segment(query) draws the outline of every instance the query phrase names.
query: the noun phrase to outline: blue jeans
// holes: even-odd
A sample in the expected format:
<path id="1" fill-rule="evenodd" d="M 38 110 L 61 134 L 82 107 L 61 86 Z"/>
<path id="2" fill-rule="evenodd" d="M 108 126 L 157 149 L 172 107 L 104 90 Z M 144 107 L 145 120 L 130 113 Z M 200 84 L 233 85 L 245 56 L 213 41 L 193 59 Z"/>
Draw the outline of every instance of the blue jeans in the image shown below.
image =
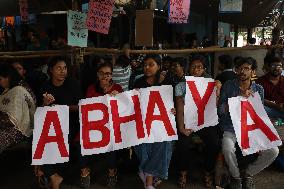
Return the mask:
<path id="1" fill-rule="evenodd" d="M 159 142 L 161 143 L 142 144 L 134 147 L 135 152 L 140 162 L 139 169 L 140 172 L 142 172 L 158 177 L 162 179 L 167 179 L 169 166 L 172 154 L 172 142 Z"/>
<path id="2" fill-rule="evenodd" d="M 267 113 L 270 118 L 280 118 L 284 119 L 284 113 L 272 108 L 265 106 L 265 109 Z"/>

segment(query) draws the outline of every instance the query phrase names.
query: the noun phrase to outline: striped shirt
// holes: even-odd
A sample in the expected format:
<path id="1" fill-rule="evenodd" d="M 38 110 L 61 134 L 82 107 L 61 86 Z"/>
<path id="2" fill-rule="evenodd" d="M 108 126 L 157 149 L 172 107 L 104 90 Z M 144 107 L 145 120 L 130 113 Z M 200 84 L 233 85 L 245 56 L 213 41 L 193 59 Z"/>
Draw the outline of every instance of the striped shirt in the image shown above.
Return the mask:
<path id="1" fill-rule="evenodd" d="M 114 66 L 113 71 L 112 78 L 114 82 L 114 83 L 118 84 L 122 87 L 123 91 L 128 91 L 129 89 L 129 81 L 131 74 L 131 67 L 129 64 L 127 67 L 123 68 L 120 66 Z"/>

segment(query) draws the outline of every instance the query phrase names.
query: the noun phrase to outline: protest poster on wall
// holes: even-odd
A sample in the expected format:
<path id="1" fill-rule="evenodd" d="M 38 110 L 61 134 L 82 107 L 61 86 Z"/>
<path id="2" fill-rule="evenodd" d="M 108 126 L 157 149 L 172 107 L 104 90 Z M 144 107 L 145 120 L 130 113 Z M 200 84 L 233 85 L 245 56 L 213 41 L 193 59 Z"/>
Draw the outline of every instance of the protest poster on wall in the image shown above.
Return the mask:
<path id="1" fill-rule="evenodd" d="M 240 147 L 244 156 L 252 154 L 260 151 L 270 149 L 283 144 L 276 130 L 270 120 L 265 110 L 259 94 L 260 93 L 255 93 L 254 96 L 251 96 L 247 99 L 243 97 L 238 96 L 238 97 L 229 98 L 228 102 L 229 104 L 229 108 L 230 114 L 235 132 L 238 144 Z"/>
<path id="2" fill-rule="evenodd" d="M 19 0 L 19 4 L 21 19 L 22 22 L 27 22 L 29 21 L 28 6 L 28 0 Z"/>
<path id="3" fill-rule="evenodd" d="M 69 106 L 56 105 L 58 106 L 46 107 L 39 107 L 36 111 L 34 117 L 33 144 L 32 142 L 32 165 L 54 164 L 68 162 L 69 160 L 69 146 L 68 142 L 69 126 Z"/>
<path id="4" fill-rule="evenodd" d="M 194 130 L 192 131 L 197 131 L 202 129 L 206 127 L 214 126 L 218 124 L 218 119 L 216 103 L 216 96 L 217 98 L 216 91 L 215 82 L 212 78 L 207 78 L 187 76 L 186 79 L 186 94 L 185 99 L 184 116 L 185 128 Z"/>
<path id="5" fill-rule="evenodd" d="M 104 34 L 108 34 L 111 20 L 112 18 L 112 14 L 115 1 L 113 0 L 90 0 L 88 10 L 87 22 L 86 23 L 88 30 L 89 30 Z"/>
<path id="6" fill-rule="evenodd" d="M 169 3 L 169 11 L 168 22 L 174 24 L 179 24 L 186 23 L 188 22 L 188 18 L 190 9 L 190 0 L 170 0 Z"/>
<path id="7" fill-rule="evenodd" d="M 220 0 L 220 8 L 219 12 L 222 13 L 227 13 L 238 12 L 242 12 L 243 1 L 241 0 Z"/>
<path id="8" fill-rule="evenodd" d="M 83 47 L 87 47 L 88 35 L 88 30 L 86 26 L 86 21 L 87 17 L 86 13 L 83 13 L 75 11 L 69 10 L 67 15 L 68 31 L 68 45 L 73 46 Z"/>

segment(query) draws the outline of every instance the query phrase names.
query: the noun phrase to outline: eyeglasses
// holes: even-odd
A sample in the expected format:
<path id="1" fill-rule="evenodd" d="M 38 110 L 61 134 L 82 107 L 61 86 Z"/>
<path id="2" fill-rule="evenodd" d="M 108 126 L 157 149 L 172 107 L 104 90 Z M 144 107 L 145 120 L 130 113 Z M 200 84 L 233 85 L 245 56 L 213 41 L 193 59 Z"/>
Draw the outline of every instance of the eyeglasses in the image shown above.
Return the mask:
<path id="1" fill-rule="evenodd" d="M 100 72 L 102 71 L 98 72 L 98 76 L 101 77 L 105 77 L 103 76 L 107 77 L 111 77 L 112 75 L 112 73 L 110 72 Z"/>

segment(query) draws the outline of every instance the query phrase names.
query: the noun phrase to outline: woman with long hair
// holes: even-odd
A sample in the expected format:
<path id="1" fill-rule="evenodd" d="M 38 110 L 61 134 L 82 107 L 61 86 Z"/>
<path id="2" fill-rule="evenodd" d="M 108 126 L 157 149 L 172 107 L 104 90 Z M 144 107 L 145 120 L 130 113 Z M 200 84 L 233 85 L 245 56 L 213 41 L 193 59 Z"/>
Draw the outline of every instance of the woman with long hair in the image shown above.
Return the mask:
<path id="1" fill-rule="evenodd" d="M 86 96 L 87 98 L 103 96 L 107 94 L 114 96 L 119 93 L 123 92 L 123 91 L 122 87 L 118 84 L 114 83 L 112 79 L 112 70 L 113 72 L 112 64 L 108 62 L 106 62 L 98 64 L 96 71 L 97 69 L 97 78 L 94 84 L 90 85 L 87 90 Z M 116 185 L 117 181 L 117 151 L 113 151 L 105 154 L 108 162 L 108 173 L 107 184 L 109 187 L 113 187 Z M 86 169 L 85 171 L 86 175 L 90 175 L 90 169 Z"/>
<path id="2" fill-rule="evenodd" d="M 141 144 L 134 147 L 137 156 L 140 162 L 139 169 L 139 176 L 143 182 L 146 189 L 153 189 L 159 183 L 160 179 L 167 179 L 168 175 L 168 170 L 171 158 L 172 152 L 172 142 L 165 141 L 167 142 L 160 142 L 148 144 Z M 159 59 L 155 57 L 151 56 L 147 56 L 144 60 L 143 71 L 145 75 L 135 81 L 134 87 L 135 89 L 151 87 L 152 86 L 159 86 L 163 84 L 164 77 L 161 74 L 161 63 Z M 176 112 L 172 108 L 172 113 Z"/>
<path id="3" fill-rule="evenodd" d="M 78 81 L 68 78 L 67 62 L 64 57 L 55 57 L 50 60 L 48 67 L 48 72 L 50 76 L 50 80 L 42 86 L 41 93 L 40 91 L 42 101 L 40 105 L 44 106 L 61 105 L 65 105 L 69 106 L 69 110 L 70 114 L 69 119 L 69 141 L 73 141 L 75 136 L 79 131 L 78 103 L 82 96 L 80 87 Z M 36 169 L 36 175 L 41 176 L 43 172 L 45 177 L 49 178 L 51 187 L 51 189 L 59 189 L 61 184 L 63 180 L 63 174 L 66 167 L 67 163 L 63 163 L 65 164 L 45 165 L 42 166 L 42 170 Z M 73 145 L 71 149 L 75 149 L 78 147 Z M 84 167 L 80 164 L 82 172 Z M 71 160 L 73 160 L 74 156 L 70 156 Z M 79 158 L 81 157 L 79 154 Z"/>
<path id="4" fill-rule="evenodd" d="M 184 108 L 185 102 L 184 102 L 186 91 L 186 82 L 180 82 L 175 89 L 175 97 L 177 112 L 177 122 L 179 133 L 179 139 L 177 142 L 177 147 L 178 161 L 180 172 L 179 184 L 180 188 L 185 188 L 187 183 L 187 175 L 189 166 L 190 158 L 192 157 L 193 151 L 189 150 L 188 146 L 190 146 L 192 141 L 190 136 L 194 132 L 189 129 L 185 129 L 184 122 Z M 215 162 L 220 149 L 220 142 L 219 135 L 217 127 L 207 127 L 194 133 L 201 138 L 205 146 L 204 152 L 205 152 L 205 185 L 208 189 L 213 186 L 213 174 L 215 166 Z M 206 61 L 204 57 L 200 55 L 195 55 L 192 60 L 189 66 L 189 75 L 196 77 L 203 77 L 208 78 L 211 76 L 206 73 Z M 217 95 L 219 97 L 219 91 Z M 218 81 L 218 86 L 220 87 Z"/>

